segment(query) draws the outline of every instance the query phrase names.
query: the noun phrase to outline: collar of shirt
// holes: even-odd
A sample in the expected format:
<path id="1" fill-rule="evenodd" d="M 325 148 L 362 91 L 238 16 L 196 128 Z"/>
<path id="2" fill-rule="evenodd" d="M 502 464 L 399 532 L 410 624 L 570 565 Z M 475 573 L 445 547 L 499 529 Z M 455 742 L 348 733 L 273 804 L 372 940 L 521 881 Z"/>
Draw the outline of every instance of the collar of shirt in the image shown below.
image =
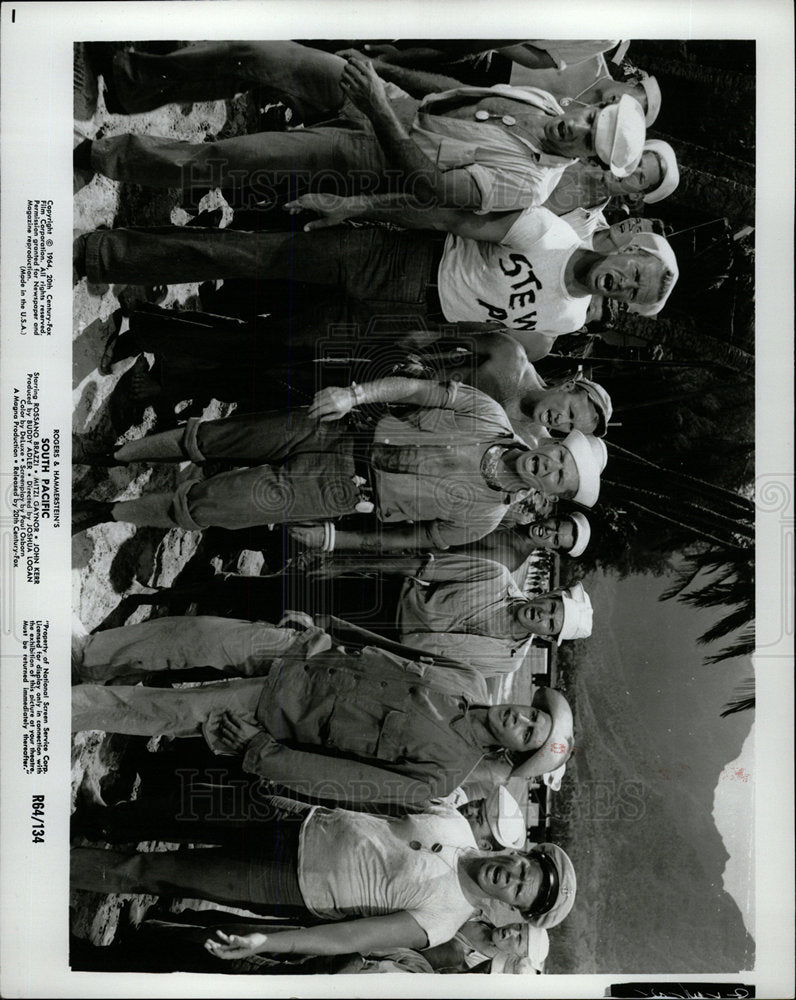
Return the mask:
<path id="1" fill-rule="evenodd" d="M 486 97 L 502 97 L 523 103 L 542 111 L 552 117 L 562 114 L 564 110 L 552 94 L 536 87 L 516 87 L 506 84 L 498 84 L 491 87 L 462 87 L 439 93 L 427 95 L 418 109 L 418 115 L 428 119 L 423 110 L 428 109 L 435 103 L 461 97 L 471 97 L 475 99 Z M 543 152 L 535 143 L 508 128 L 501 128 L 488 122 L 478 124 L 483 127 L 498 128 L 501 133 L 509 134 L 532 151 L 535 162 L 543 166 L 569 166 L 577 162 L 576 158 L 566 157 Z"/>
<path id="2" fill-rule="evenodd" d="M 450 721 L 450 728 L 454 730 L 458 735 L 474 748 L 480 751 L 483 756 L 488 750 L 479 738 L 473 726 L 472 718 L 470 714 L 471 705 L 465 697 L 462 697 L 459 702 L 460 714 L 453 716 Z"/>

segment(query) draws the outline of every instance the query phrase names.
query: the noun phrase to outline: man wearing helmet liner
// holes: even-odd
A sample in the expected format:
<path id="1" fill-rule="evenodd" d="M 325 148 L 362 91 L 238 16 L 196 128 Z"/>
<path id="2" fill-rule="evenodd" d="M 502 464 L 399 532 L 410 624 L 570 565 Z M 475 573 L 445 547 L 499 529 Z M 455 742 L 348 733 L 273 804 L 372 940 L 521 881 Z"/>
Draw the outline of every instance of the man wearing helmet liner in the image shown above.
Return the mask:
<path id="1" fill-rule="evenodd" d="M 257 844 L 246 850 L 246 858 L 221 850 L 134 853 L 78 848 L 71 851 L 72 887 L 104 892 L 147 892 L 209 898 L 228 905 L 250 907 L 327 922 L 315 927 L 242 937 L 220 933 L 205 946 L 219 958 L 237 958 L 261 952 L 277 953 L 334 954 L 399 947 L 422 949 L 444 943 L 483 906 L 497 899 L 521 911 L 535 926 L 548 927 L 561 923 L 573 906 L 576 889 L 574 868 L 564 851 L 552 844 L 537 845 L 530 853 L 483 854 L 478 851 L 467 821 L 452 807 L 437 806 L 425 813 L 394 819 L 336 809 L 315 808 L 305 820 L 278 823 L 271 838 L 258 829 Z"/>
<path id="2" fill-rule="evenodd" d="M 573 431 L 560 442 L 551 439 L 532 450 L 516 437 L 501 406 L 481 393 L 460 383 L 441 384 L 393 376 L 350 388 L 332 388 L 319 391 L 311 407 L 260 414 L 245 414 L 207 422 L 190 422 L 182 428 L 127 443 L 112 453 L 87 454 L 81 439 L 75 442 L 72 460 L 109 465 L 140 461 L 205 461 L 217 458 L 251 466 L 181 485 L 174 494 L 154 494 L 130 501 L 73 504 L 73 530 L 78 531 L 107 520 L 199 530 L 212 524 L 231 528 L 270 523 L 304 523 L 356 512 L 375 512 L 383 528 L 332 531 L 333 525 L 293 529 L 297 538 L 314 547 L 367 551 L 443 548 L 476 540 L 498 526 L 510 505 L 533 489 L 594 506 L 606 457 L 605 445 L 598 439 Z M 366 431 L 357 432 L 340 420 L 353 409 L 371 403 L 400 401 L 412 407 L 402 416 L 385 415 Z"/>

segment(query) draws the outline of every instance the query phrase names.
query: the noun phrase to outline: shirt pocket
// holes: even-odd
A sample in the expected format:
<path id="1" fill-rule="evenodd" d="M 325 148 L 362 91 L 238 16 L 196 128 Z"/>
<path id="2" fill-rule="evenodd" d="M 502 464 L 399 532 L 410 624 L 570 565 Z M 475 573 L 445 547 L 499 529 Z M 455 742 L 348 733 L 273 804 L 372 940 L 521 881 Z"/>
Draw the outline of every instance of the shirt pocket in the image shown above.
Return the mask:
<path id="1" fill-rule="evenodd" d="M 377 758 L 384 717 L 384 707 L 366 699 L 357 698 L 355 692 L 349 697 L 336 699 L 332 712 L 329 717 L 323 743 L 329 747 L 348 754 L 364 758 Z"/>
<path id="2" fill-rule="evenodd" d="M 392 761 L 403 760 L 406 756 L 406 729 L 408 718 L 407 713 L 391 709 L 387 714 L 382 722 L 376 752 L 377 759 Z"/>

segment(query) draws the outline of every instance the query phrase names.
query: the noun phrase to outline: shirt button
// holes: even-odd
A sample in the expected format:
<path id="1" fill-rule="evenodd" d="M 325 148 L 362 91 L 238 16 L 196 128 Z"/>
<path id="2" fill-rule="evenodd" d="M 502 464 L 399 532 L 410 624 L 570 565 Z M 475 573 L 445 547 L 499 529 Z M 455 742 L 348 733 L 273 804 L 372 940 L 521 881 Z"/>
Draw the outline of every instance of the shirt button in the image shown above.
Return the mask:
<path id="1" fill-rule="evenodd" d="M 388 682 L 381 681 L 380 684 L 381 688 L 385 688 L 388 686 L 387 683 Z"/>
<path id="2" fill-rule="evenodd" d="M 414 695 L 417 693 L 417 687 L 415 686 L 410 686 L 408 689 L 409 694 Z"/>
<path id="3" fill-rule="evenodd" d="M 409 841 L 409 846 L 412 850 L 419 851 L 422 846 L 420 842 L 416 840 Z"/>
<path id="4" fill-rule="evenodd" d="M 439 853 L 442 849 L 442 845 L 438 843 L 434 843 L 431 847 L 432 852 L 437 853 Z"/>
<path id="5" fill-rule="evenodd" d="M 332 675 L 336 672 L 334 668 L 329 668 L 328 671 L 328 675 Z"/>

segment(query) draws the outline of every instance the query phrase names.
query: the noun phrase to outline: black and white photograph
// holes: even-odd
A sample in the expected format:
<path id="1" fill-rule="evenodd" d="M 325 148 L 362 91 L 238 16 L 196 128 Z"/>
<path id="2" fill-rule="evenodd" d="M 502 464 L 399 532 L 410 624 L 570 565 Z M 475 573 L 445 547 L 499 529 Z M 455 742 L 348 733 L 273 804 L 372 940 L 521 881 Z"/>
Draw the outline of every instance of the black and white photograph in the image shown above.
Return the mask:
<path id="1" fill-rule="evenodd" d="M 450 5 L 462 18 L 379 17 L 300 6 L 284 25 L 240 18 L 281 4 L 149 3 L 86 30 L 85 8 L 58 48 L 72 66 L 71 121 L 59 120 L 52 167 L 38 163 L 37 195 L 2 204 L 25 237 L 5 258 L 26 340 L 4 373 L 2 406 L 14 429 L 3 472 L 11 556 L 3 661 L 6 782 L 17 764 L 31 860 L 51 852 L 62 995 L 145 996 L 191 983 L 192 995 L 317 995 L 318 985 L 341 996 L 763 996 L 793 968 L 792 943 L 777 968 L 769 950 L 792 925 L 792 871 L 760 869 L 769 832 L 772 858 L 790 858 L 783 827 L 763 824 L 760 809 L 792 811 L 789 709 L 794 479 L 768 429 L 791 436 L 792 386 L 760 383 L 775 350 L 760 160 L 776 152 L 758 119 L 771 72 L 752 20 L 704 33 L 673 17 L 633 39 L 572 39 L 578 20 L 562 18 L 554 37 L 526 40 L 533 17 L 487 16 L 482 5 Z M 71 204 L 47 194 L 47 169 L 72 178 Z M 792 369 L 789 297 L 782 298 L 781 365 Z M 783 103 L 782 158 L 792 163 L 792 116 Z M 783 188 L 778 211 L 792 218 L 793 190 Z M 15 979 L 8 996 L 41 996 Z M 3 7 L 4 59 L 14 26 Z"/>

